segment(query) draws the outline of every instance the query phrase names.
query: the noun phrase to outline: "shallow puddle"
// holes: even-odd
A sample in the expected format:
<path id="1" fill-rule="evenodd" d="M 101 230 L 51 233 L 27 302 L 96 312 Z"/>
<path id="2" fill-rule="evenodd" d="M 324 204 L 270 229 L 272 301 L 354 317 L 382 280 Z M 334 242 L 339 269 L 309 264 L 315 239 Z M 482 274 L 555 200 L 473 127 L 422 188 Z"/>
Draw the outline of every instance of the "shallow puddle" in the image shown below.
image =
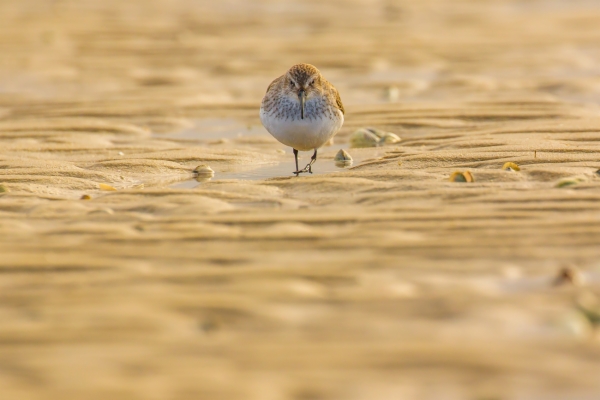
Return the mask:
<path id="1" fill-rule="evenodd" d="M 233 140 L 236 148 L 242 149 L 253 146 L 242 141 L 236 142 L 236 139 L 253 137 L 258 138 L 271 138 L 265 127 L 257 125 L 247 125 L 233 118 L 207 118 L 193 121 L 191 126 L 176 132 L 159 136 L 208 143 L 222 139 Z M 229 167 L 209 166 L 216 172 L 212 178 L 200 177 L 178 182 L 168 186 L 174 189 L 192 189 L 204 182 L 225 179 L 257 180 L 280 177 L 294 176 L 293 172 L 296 168 L 292 149 L 274 141 L 272 149 L 282 152 L 279 163 L 240 166 L 235 164 Z M 318 175 L 341 171 L 358 165 L 364 161 L 382 156 L 386 149 L 382 147 L 374 148 L 350 149 L 346 140 L 320 149 L 317 161 L 313 166 L 313 175 Z M 354 160 L 350 166 L 336 165 L 333 158 L 340 149 L 348 150 Z M 298 165 L 302 169 L 309 162 L 313 151 L 299 153 Z M 309 176 L 312 174 L 303 174 L 300 176 Z"/>
<path id="2" fill-rule="evenodd" d="M 210 118 L 206 119 L 193 120 L 193 125 L 173 133 L 159 136 L 177 139 L 182 139 L 202 141 L 210 141 L 222 139 L 235 139 L 250 136 L 257 136 L 269 133 L 261 126 L 255 125 L 245 125 L 239 121 L 233 118 Z"/>
<path id="3" fill-rule="evenodd" d="M 227 179 L 254 180 L 266 179 L 280 177 L 294 177 L 295 165 L 292 149 L 288 149 L 285 155 L 285 159 L 276 164 L 268 164 L 252 169 L 248 169 L 240 171 L 215 171 L 215 176 L 209 179 L 200 177 L 187 180 L 170 185 L 169 187 L 178 189 L 187 188 L 195 188 L 203 182 Z M 384 154 L 385 148 L 372 148 L 365 151 L 367 149 L 349 149 L 347 144 L 332 145 L 320 151 L 326 154 L 324 159 L 317 159 L 312 168 L 312 175 L 319 175 L 336 172 L 340 172 L 358 165 L 364 161 L 379 157 Z M 353 156 L 353 161 L 352 165 L 346 167 L 338 166 L 331 156 L 332 152 L 335 155 L 339 149 L 346 149 Z M 310 156 L 313 152 L 305 152 L 300 154 L 299 161 L 299 166 L 301 170 L 310 160 Z M 312 176 L 308 172 L 299 176 Z"/>
<path id="4" fill-rule="evenodd" d="M 246 125 L 233 118 L 212 118 L 197 120 L 188 128 L 169 134 L 160 136 L 172 138 L 185 139 L 192 141 L 213 141 L 221 139 L 235 140 L 244 137 L 270 137 L 268 132 L 262 126 Z M 203 182 L 225 179 L 256 180 L 283 177 L 294 176 L 295 166 L 294 158 L 291 148 L 278 143 L 277 146 L 286 153 L 281 155 L 281 161 L 277 163 L 260 165 L 256 167 L 252 166 L 234 170 L 219 170 L 213 167 L 215 173 L 212 178 L 200 177 L 178 182 L 168 187 L 177 189 L 188 188 L 195 188 Z M 312 169 L 315 176 L 328 173 L 339 172 L 357 165 L 366 160 L 379 157 L 384 154 L 384 148 L 354 149 L 349 149 L 349 143 L 335 143 L 334 145 L 325 147 L 319 150 L 319 156 Z M 337 165 L 332 157 L 341 149 L 348 150 L 353 158 L 353 162 L 350 166 Z M 299 166 L 301 170 L 310 160 L 312 151 L 299 153 Z M 240 142 L 238 148 L 243 149 L 247 146 Z M 311 176 L 305 173 L 300 176 Z"/>

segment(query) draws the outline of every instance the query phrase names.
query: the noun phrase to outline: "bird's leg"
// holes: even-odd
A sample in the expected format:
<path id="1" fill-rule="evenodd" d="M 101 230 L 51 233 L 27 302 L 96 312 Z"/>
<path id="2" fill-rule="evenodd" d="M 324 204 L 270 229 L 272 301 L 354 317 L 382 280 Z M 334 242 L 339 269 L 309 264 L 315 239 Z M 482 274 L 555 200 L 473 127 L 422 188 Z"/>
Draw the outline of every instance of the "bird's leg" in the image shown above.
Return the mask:
<path id="1" fill-rule="evenodd" d="M 299 173 L 307 172 L 312 174 L 312 170 L 311 167 L 313 163 L 317 160 L 317 150 L 316 148 L 313 155 L 312 155 L 310 163 L 305 166 L 303 170 L 299 171 Z"/>
<path id="2" fill-rule="evenodd" d="M 296 171 L 293 173 L 297 176 L 303 171 L 299 171 L 298 162 L 298 150 L 294 149 L 293 150 L 293 151 L 295 159 Z"/>

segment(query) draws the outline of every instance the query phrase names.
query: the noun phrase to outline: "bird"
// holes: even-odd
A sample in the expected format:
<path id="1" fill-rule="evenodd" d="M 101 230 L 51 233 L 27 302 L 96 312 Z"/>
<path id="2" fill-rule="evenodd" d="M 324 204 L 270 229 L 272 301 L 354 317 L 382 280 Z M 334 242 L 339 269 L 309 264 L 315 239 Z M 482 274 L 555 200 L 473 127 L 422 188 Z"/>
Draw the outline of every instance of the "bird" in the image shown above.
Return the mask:
<path id="1" fill-rule="evenodd" d="M 316 67 L 310 64 L 301 63 L 294 65 L 283 75 L 274 80 L 268 87 L 260 107 L 260 119 L 263 125 L 270 134 L 281 143 L 292 148 L 295 159 L 296 169 L 293 173 L 297 176 L 302 173 L 312 173 L 312 166 L 317 159 L 317 150 L 327 142 L 339 131 L 343 124 L 345 111 L 338 91 L 331 83 L 327 81 Z M 298 152 L 314 150 L 311 160 L 301 171 L 298 167 Z"/>

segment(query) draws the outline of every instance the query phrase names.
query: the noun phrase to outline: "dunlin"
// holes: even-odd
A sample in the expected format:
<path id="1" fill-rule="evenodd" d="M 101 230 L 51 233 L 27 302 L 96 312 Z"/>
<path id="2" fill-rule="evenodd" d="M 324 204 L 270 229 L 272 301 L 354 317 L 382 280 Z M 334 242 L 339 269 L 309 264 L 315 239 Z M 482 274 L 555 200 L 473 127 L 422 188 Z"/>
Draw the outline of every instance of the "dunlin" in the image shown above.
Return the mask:
<path id="1" fill-rule="evenodd" d="M 293 66 L 283 75 L 273 81 L 269 86 L 261 104 L 260 117 L 262 123 L 272 136 L 285 145 L 292 147 L 295 158 L 296 170 L 296 177 L 301 173 L 312 172 L 312 166 L 317 158 L 317 150 L 335 135 L 341 127 L 344 121 L 344 108 L 337 89 L 323 77 L 317 68 L 309 64 L 298 64 Z M 298 167 L 298 151 L 309 151 L 315 150 L 310 162 L 301 171 Z"/>

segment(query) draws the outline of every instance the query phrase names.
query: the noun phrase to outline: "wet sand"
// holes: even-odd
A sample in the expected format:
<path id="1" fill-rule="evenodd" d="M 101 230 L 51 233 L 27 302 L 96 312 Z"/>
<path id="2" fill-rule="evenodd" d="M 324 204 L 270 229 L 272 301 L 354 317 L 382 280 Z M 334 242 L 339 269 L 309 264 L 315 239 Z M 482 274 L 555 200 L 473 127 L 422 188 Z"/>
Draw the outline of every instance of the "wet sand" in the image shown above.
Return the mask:
<path id="1" fill-rule="evenodd" d="M 273 1 L 68 1 L 17 0 L 0 2 L 0 384 L 3 399 L 295 399 L 596 399 L 600 391 L 600 316 L 600 205 L 600 8 L 592 1 L 305 1 L 296 3 Z M 339 88 L 347 110 L 346 121 L 333 146 L 324 148 L 312 176 L 291 177 L 292 153 L 270 137 L 258 120 L 258 106 L 268 84 L 295 62 L 312 62 Z M 402 142 L 384 147 L 348 150 L 356 161 L 350 169 L 335 168 L 333 158 L 355 129 L 369 125 L 399 134 Z M 192 169 L 206 163 L 216 172 L 209 182 L 195 182 Z M 476 182 L 449 182 L 454 171 L 470 171 Z M 502 170 L 505 162 L 518 163 L 520 171 Z M 99 190 L 102 183 L 117 191 Z M 556 278 L 565 267 L 567 278 Z"/>

